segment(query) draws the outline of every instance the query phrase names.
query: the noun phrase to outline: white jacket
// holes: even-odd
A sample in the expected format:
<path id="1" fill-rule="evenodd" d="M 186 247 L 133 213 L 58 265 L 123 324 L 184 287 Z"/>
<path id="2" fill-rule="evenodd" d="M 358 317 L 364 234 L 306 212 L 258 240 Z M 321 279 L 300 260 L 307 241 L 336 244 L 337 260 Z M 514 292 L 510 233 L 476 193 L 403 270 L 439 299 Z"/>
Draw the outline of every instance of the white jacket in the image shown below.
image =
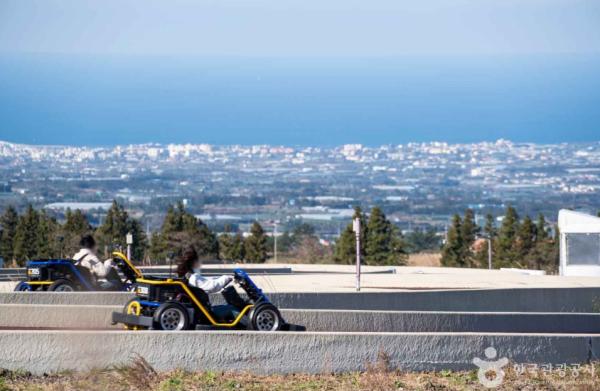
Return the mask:
<path id="1" fill-rule="evenodd" d="M 95 253 L 89 249 L 83 248 L 73 256 L 73 258 L 79 266 L 85 267 L 90 270 L 90 272 L 98 278 L 104 278 L 108 273 L 112 267 L 112 260 L 110 259 L 103 262 L 99 260 Z"/>
<path id="2" fill-rule="evenodd" d="M 207 293 L 215 293 L 220 291 L 230 283 L 234 278 L 228 275 L 223 275 L 219 277 L 204 277 L 199 273 L 187 274 L 188 282 L 190 285 L 201 289 Z"/>

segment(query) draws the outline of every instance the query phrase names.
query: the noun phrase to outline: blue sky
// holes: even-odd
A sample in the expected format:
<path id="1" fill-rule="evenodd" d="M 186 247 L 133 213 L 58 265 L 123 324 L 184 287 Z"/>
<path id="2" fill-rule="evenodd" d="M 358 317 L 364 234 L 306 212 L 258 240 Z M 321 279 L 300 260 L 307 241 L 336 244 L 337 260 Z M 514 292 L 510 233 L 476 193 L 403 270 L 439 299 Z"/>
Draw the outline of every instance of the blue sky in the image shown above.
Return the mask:
<path id="1" fill-rule="evenodd" d="M 547 0 L 297 1 L 79 0 L 0 0 L 0 140 L 28 143 L 71 144 L 105 144 L 151 142 L 263 143 L 318 145 L 335 145 L 350 142 L 377 144 L 435 140 L 466 142 L 507 138 L 519 141 L 553 142 L 599 140 L 600 125 L 600 0 Z"/>
<path id="2" fill-rule="evenodd" d="M 177 54 L 189 55 L 278 56 L 377 56 L 427 54 L 552 53 L 598 53 L 600 49 L 600 3 L 596 0 L 432 0 L 410 1 L 388 0 L 335 0 L 317 1 L 295 0 L 166 0 L 1 0 L 0 5 L 0 53 L 42 52 L 48 53 Z"/>

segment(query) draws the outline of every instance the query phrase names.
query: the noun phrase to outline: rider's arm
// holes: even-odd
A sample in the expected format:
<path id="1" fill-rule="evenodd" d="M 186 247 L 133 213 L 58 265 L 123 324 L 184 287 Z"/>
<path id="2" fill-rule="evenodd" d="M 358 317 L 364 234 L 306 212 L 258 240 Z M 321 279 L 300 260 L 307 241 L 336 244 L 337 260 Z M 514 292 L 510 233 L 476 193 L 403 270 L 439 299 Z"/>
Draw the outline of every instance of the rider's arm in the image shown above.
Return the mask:
<path id="1" fill-rule="evenodd" d="M 217 278 L 204 277 L 197 273 L 193 273 L 189 278 L 188 281 L 190 285 L 194 286 L 203 290 L 207 293 L 215 293 L 220 291 L 232 281 L 234 278 L 228 275 L 223 275 Z"/>

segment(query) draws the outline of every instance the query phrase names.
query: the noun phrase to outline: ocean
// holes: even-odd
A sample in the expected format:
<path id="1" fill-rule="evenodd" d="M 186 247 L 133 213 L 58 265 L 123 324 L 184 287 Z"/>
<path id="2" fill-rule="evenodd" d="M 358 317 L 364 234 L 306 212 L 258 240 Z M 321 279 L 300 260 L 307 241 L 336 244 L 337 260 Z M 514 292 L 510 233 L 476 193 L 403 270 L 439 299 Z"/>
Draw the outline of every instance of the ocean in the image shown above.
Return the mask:
<path id="1" fill-rule="evenodd" d="M 106 145 L 151 142 L 168 143 L 261 144 L 331 146 L 349 143 L 372 145 L 430 141 L 473 142 L 503 138 L 518 141 L 544 143 L 594 141 L 600 140 L 600 56 L 549 55 L 457 56 L 384 57 L 362 58 L 228 58 L 125 56 L 67 56 L 54 54 L 0 55 L 0 140 L 36 144 Z"/>

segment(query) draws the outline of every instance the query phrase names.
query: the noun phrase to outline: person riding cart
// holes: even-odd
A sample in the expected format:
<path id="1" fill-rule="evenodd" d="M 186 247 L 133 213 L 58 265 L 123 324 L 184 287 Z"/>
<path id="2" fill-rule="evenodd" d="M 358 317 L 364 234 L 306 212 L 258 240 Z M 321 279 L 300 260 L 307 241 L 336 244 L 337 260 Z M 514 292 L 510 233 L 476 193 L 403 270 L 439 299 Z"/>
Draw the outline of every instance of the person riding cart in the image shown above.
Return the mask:
<path id="1" fill-rule="evenodd" d="M 97 247 L 96 242 L 92 235 L 84 235 L 81 239 L 80 244 L 81 248 L 73 257 L 76 266 L 88 269 L 92 276 L 96 279 L 98 286 L 102 289 L 110 290 L 112 288 L 116 288 L 121 286 L 122 282 L 116 267 L 114 266 L 112 258 L 105 261 L 104 262 L 100 261 L 97 255 Z"/>
<path id="2" fill-rule="evenodd" d="M 162 278 L 147 276 L 137 279 L 135 292 L 136 296 L 127 303 L 121 312 L 112 312 L 112 324 L 122 323 L 128 329 L 153 329 L 174 331 L 196 329 L 245 329 L 259 331 L 304 331 L 305 327 L 286 323 L 279 310 L 253 282 L 245 271 L 238 269 L 233 270 L 233 275 L 223 275 L 219 277 L 205 277 L 200 274 L 200 262 L 194 248 L 188 248 L 178 260 L 178 278 Z M 225 298 L 227 305 L 211 305 L 208 293 L 219 293 Z M 245 292 L 247 300 L 238 295 L 235 285 Z"/>

